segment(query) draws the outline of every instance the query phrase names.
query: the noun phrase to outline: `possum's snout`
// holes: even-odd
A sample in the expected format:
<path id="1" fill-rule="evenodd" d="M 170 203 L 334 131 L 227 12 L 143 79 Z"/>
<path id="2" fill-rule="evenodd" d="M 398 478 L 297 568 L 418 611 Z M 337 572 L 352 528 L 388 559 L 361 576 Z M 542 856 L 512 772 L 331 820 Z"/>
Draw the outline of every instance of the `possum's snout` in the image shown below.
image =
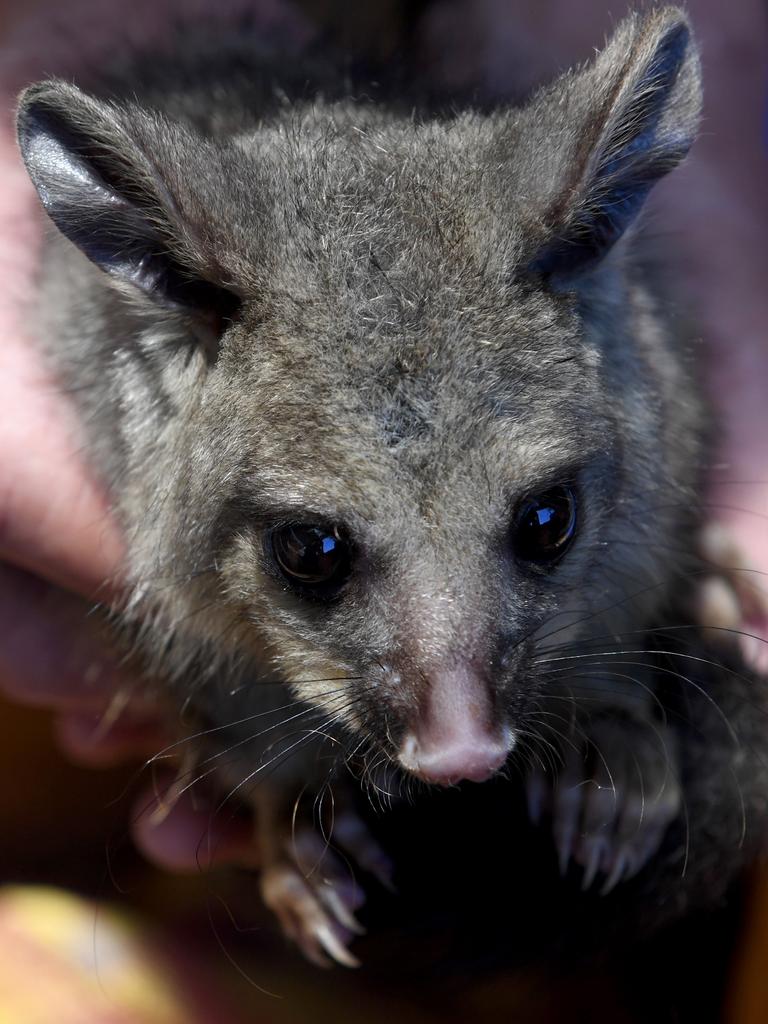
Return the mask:
<path id="1" fill-rule="evenodd" d="M 443 745 L 430 745 L 414 734 L 407 735 L 398 756 L 399 764 L 426 782 L 442 785 L 450 785 L 463 781 L 483 782 L 495 774 L 505 763 L 508 755 L 514 746 L 514 733 L 506 726 L 500 735 L 458 736 Z"/>
<path id="2" fill-rule="evenodd" d="M 423 780 L 440 785 L 450 785 L 463 780 L 482 782 L 494 775 L 504 764 L 515 743 L 515 734 L 508 725 L 494 721 L 487 683 L 479 672 L 468 664 L 433 673 L 429 681 L 429 688 L 425 704 L 405 734 L 397 758 L 400 765 Z"/>

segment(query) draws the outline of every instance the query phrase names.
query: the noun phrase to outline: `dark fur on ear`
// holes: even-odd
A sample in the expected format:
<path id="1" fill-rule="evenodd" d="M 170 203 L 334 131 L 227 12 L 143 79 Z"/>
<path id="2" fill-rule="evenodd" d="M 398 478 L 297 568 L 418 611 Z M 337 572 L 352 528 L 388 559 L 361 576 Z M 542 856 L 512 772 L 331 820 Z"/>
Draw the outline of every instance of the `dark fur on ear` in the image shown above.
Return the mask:
<path id="1" fill-rule="evenodd" d="M 144 127 L 129 124 L 125 110 L 93 98 L 72 85 L 53 80 L 32 87 L 22 95 L 18 113 L 18 137 L 23 158 L 47 212 L 60 231 L 92 261 L 118 283 L 134 287 L 165 308 L 208 315 L 229 316 L 235 311 L 238 299 L 215 281 L 215 271 L 200 266 L 199 254 L 174 198 L 153 157 L 153 136 L 163 129 L 179 150 L 211 145 L 204 140 L 191 138 L 191 132 L 161 118 L 136 115 Z"/>
<path id="2" fill-rule="evenodd" d="M 533 121 L 540 120 L 549 139 L 566 140 L 559 152 L 553 153 L 551 141 L 542 148 L 550 166 L 541 170 L 553 186 L 543 211 L 543 226 L 548 236 L 530 261 L 530 270 L 543 275 L 556 276 L 583 270 L 604 256 L 633 220 L 653 185 L 684 158 L 694 140 L 701 109 L 700 63 L 685 14 L 677 8 L 665 8 L 646 16 L 634 15 L 624 21 L 609 44 L 586 69 L 568 74 L 539 96 L 527 113 Z"/>

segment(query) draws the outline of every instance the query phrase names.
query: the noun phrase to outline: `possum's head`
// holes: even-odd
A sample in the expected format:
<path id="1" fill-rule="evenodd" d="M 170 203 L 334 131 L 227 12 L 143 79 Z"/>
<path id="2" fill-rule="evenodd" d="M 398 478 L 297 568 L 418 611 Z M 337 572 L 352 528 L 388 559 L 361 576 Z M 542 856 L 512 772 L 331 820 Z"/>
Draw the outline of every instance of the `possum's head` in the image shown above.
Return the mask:
<path id="1" fill-rule="evenodd" d="M 486 778 L 504 763 L 538 690 L 536 662 L 548 635 L 570 637 L 579 624 L 664 570 L 644 544 L 649 489 L 666 497 L 676 484 L 667 413 L 658 395 L 665 342 L 621 238 L 654 183 L 684 156 L 695 134 L 700 103 L 698 66 L 684 15 L 667 9 L 625 21 L 593 64 L 566 75 L 521 108 L 433 121 L 402 119 L 349 103 L 292 110 L 239 137 L 215 140 L 135 105 L 100 102 L 63 83 L 44 83 L 25 92 L 18 115 L 21 149 L 42 201 L 57 227 L 90 261 L 80 278 L 108 328 L 118 316 L 120 329 L 104 350 L 104 398 L 118 402 L 128 468 L 115 486 L 133 541 L 132 570 L 139 584 L 155 582 L 169 621 L 183 638 L 198 633 L 211 647 L 263 648 L 298 695 L 353 732 L 370 736 L 401 766 L 432 782 Z M 659 540 L 674 528 L 661 507 L 652 524 Z"/>

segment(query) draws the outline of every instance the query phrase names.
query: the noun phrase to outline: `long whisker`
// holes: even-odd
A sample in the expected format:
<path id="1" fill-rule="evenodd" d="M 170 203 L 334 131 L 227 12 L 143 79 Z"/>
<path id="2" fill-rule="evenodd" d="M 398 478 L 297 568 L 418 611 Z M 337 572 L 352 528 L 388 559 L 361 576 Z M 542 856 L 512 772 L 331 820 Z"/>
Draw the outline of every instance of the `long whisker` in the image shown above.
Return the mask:
<path id="1" fill-rule="evenodd" d="M 204 729 L 173 742 L 154 755 L 146 762 L 145 767 L 172 754 L 181 746 L 210 736 L 217 733 L 239 727 L 257 719 L 289 709 L 306 702 L 300 699 L 295 699 L 286 704 L 254 713 L 238 719 Z M 314 697 L 316 700 L 328 698 L 332 698 L 339 693 L 338 686 Z M 357 680 L 361 677 L 344 677 L 334 681 L 340 683 Z M 298 682 L 325 682 L 325 679 Z"/>
<path id="2" fill-rule="evenodd" d="M 680 680 L 688 684 L 707 701 L 716 712 L 725 726 L 735 744 L 739 743 L 738 737 L 729 720 L 712 696 L 699 684 L 690 677 L 667 666 L 655 666 L 655 670 L 664 674 Z M 619 660 L 621 653 L 615 661 L 601 663 L 605 665 L 612 664 L 634 667 L 647 667 L 643 662 Z M 684 657 L 696 662 L 711 664 L 707 659 L 691 655 L 676 654 L 675 656 Z M 669 652 L 649 650 L 641 653 L 654 654 L 664 654 Z M 599 652 L 598 656 L 607 657 L 612 657 L 612 652 Z M 589 658 L 589 655 L 574 655 L 573 659 Z M 554 661 L 566 660 L 558 658 Z"/>

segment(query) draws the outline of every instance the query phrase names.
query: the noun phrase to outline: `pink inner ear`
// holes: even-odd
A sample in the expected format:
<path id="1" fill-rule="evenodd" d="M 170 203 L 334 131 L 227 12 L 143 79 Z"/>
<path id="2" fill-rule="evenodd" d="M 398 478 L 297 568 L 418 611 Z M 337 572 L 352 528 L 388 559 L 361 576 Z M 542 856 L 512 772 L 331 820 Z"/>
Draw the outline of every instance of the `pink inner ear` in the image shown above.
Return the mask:
<path id="1" fill-rule="evenodd" d="M 404 738 L 398 757 L 401 766 L 428 782 L 447 785 L 466 780 L 479 782 L 488 779 L 502 767 L 515 742 L 514 732 L 505 722 L 492 722 L 492 708 L 485 675 L 469 664 L 463 664 L 435 671 L 428 676 L 430 688 L 425 707 Z"/>

